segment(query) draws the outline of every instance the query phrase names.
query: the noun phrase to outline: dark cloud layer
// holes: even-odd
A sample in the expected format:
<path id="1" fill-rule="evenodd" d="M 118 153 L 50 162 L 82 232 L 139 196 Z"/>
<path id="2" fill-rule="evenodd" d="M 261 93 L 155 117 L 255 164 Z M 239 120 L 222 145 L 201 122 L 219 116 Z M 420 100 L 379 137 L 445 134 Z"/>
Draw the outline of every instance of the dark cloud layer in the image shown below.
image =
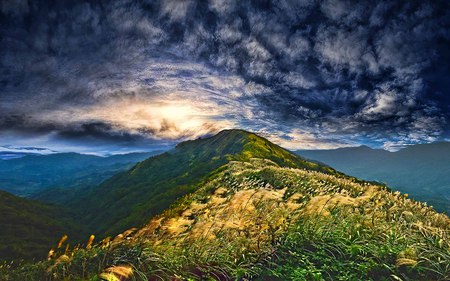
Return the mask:
<path id="1" fill-rule="evenodd" d="M 175 0 L 153 1 L 44 1 L 8 0 L 0 3 L 0 138 L 2 142 L 23 138 L 46 136 L 48 141 L 59 140 L 90 143 L 111 142 L 121 146 L 137 146 L 193 137 L 213 132 L 225 127 L 240 127 L 260 132 L 289 147 L 326 147 L 362 143 L 377 146 L 396 147 L 411 143 L 450 138 L 450 50 L 450 10 L 448 1 L 323 1 L 307 0 L 247 1 L 221 0 L 199 1 Z"/>

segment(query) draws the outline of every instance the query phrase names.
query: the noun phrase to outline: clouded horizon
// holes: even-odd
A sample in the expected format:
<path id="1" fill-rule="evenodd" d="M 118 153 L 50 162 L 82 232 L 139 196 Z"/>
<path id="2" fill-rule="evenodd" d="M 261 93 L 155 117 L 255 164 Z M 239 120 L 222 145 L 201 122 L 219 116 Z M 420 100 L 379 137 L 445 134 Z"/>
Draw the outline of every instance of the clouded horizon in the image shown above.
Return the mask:
<path id="1" fill-rule="evenodd" d="M 36 146 L 59 150 L 106 153 L 162 148 L 183 140 L 201 137 L 229 128 L 240 128 L 258 133 L 287 148 L 294 149 L 330 148 L 363 145 L 394 150 L 410 144 L 450 140 L 450 11 L 448 1 L 316 1 L 312 0 L 244 1 L 221 0 L 199 1 L 176 0 L 154 1 L 41 1 L 13 0 L 0 3 L 0 145 Z"/>

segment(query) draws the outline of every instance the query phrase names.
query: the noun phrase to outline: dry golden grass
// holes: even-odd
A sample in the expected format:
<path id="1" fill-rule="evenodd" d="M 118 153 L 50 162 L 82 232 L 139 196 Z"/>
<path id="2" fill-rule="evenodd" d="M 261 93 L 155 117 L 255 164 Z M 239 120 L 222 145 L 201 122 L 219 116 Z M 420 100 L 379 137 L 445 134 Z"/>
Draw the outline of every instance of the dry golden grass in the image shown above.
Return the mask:
<path id="1" fill-rule="evenodd" d="M 130 280 L 130 279 L 133 275 L 133 269 L 131 266 L 127 265 L 119 265 L 117 266 L 113 266 L 108 268 L 104 270 L 104 272 L 100 274 L 99 278 L 102 280 L 109 281 L 123 281 Z"/>
<path id="2" fill-rule="evenodd" d="M 186 217 L 180 217 L 176 218 L 172 218 L 167 221 L 162 227 L 163 230 L 167 231 L 168 234 L 175 236 L 179 235 L 186 231 L 193 223 L 193 221 L 185 218 Z"/>
<path id="3" fill-rule="evenodd" d="M 99 277 L 101 279 L 99 280 L 110 281 L 121 281 L 117 276 L 111 273 L 101 273 Z"/>
<path id="4" fill-rule="evenodd" d="M 314 214 L 318 214 L 324 216 L 328 216 L 331 214 L 330 211 L 333 208 L 339 206 L 347 206 L 358 207 L 374 196 L 378 192 L 378 188 L 373 186 L 369 186 L 362 196 L 356 197 L 352 197 L 339 194 L 331 195 L 322 195 L 313 197 L 306 206 L 305 213 L 310 215 Z"/>
<path id="5" fill-rule="evenodd" d="M 86 249 L 90 249 L 92 246 L 94 239 L 95 239 L 95 235 L 91 235 L 89 238 L 89 239 L 86 245 Z"/>
<path id="6" fill-rule="evenodd" d="M 302 195 L 296 194 L 286 202 L 282 199 L 287 189 L 260 188 L 256 189 L 244 189 L 234 192 L 222 186 L 214 190 L 206 203 L 191 202 L 185 210 L 178 216 L 170 218 L 160 218 L 152 220 L 147 226 L 136 235 L 137 240 L 144 238 L 148 241 L 153 241 L 153 245 L 159 245 L 161 241 L 168 240 L 180 243 L 191 240 L 205 239 L 210 241 L 215 239 L 219 236 L 238 237 L 248 236 L 256 238 L 261 244 L 270 239 L 269 230 L 275 231 L 284 224 L 288 215 L 292 214 L 292 211 L 300 207 L 296 202 Z"/>
<path id="7" fill-rule="evenodd" d="M 67 235 L 63 235 L 60 240 L 57 247 L 58 249 L 61 248 L 64 243 L 68 238 L 68 237 Z"/>
<path id="8" fill-rule="evenodd" d="M 223 187 L 220 187 L 216 189 L 214 193 L 217 196 L 224 196 L 228 191 L 229 190 Z"/>
<path id="9" fill-rule="evenodd" d="M 398 258 L 396 261 L 396 266 L 413 266 L 417 264 L 417 261 L 412 259 L 404 258 Z"/>
<path id="10" fill-rule="evenodd" d="M 302 194 L 298 193 L 294 193 L 294 194 L 290 196 L 286 202 L 286 205 L 288 209 L 293 210 L 299 209 L 302 205 L 299 203 L 297 202 L 300 200 L 304 197 Z"/>
<path id="11" fill-rule="evenodd" d="M 52 272 L 54 268 L 55 268 L 59 265 L 63 264 L 67 264 L 67 263 L 71 262 L 71 258 L 65 254 L 64 254 L 60 256 L 55 260 L 54 264 L 47 269 L 47 272 Z"/>
<path id="12" fill-rule="evenodd" d="M 125 238 L 130 236 L 135 233 L 138 229 L 136 228 L 133 228 L 129 229 L 124 232 L 123 231 L 123 235 Z"/>
<path id="13" fill-rule="evenodd" d="M 218 196 L 211 196 L 210 200 L 209 201 L 209 205 L 210 207 L 216 205 L 220 205 L 227 201 L 227 198 L 225 198 Z M 207 205 L 205 205 L 204 208 L 209 206 Z"/>
<path id="14" fill-rule="evenodd" d="M 47 260 L 51 260 L 53 258 L 55 251 L 53 247 L 52 249 L 50 249 L 47 256 Z"/>
<path id="15" fill-rule="evenodd" d="M 116 266 L 110 267 L 105 270 L 105 272 L 114 274 L 119 277 L 128 278 L 130 278 L 133 274 L 133 270 L 131 266 L 125 265 L 119 265 L 121 266 Z"/>

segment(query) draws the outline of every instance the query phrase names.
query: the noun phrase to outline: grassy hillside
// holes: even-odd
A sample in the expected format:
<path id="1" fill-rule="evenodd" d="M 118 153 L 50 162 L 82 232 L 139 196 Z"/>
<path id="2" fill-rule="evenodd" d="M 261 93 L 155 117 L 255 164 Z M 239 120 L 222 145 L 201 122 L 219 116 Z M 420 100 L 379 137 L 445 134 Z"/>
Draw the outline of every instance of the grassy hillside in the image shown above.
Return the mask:
<path id="1" fill-rule="evenodd" d="M 299 155 L 325 163 L 345 173 L 367 180 L 375 180 L 386 183 L 392 188 L 409 194 L 411 197 L 421 201 L 425 201 L 434 206 L 438 210 L 450 214 L 450 142 L 438 142 L 438 143 L 415 145 L 406 148 L 396 152 L 390 152 L 379 149 L 372 149 L 368 147 L 358 147 L 327 150 L 297 151 Z"/>
<path id="2" fill-rule="evenodd" d="M 46 257 L 49 250 L 59 240 L 62 235 L 67 234 L 71 236 L 72 241 L 76 241 L 79 236 L 81 228 L 77 228 L 72 222 L 72 218 L 70 214 L 60 208 L 21 198 L 15 196 L 6 192 L 0 191 L 0 261 L 5 260 L 15 260 L 22 259 L 29 260 L 34 259 L 41 260 Z"/>
<path id="3" fill-rule="evenodd" d="M 173 150 L 139 163 L 130 170 L 119 174 L 111 178 L 72 204 L 73 208 L 80 206 L 85 223 L 98 234 L 114 235 L 126 228 L 143 225 L 151 217 L 161 212 L 167 208 L 177 199 L 196 190 L 204 179 L 217 172 L 220 167 L 232 160 L 247 161 L 253 158 L 267 158 L 282 166 L 290 167 L 303 168 L 337 174 L 334 170 L 326 166 L 309 162 L 295 155 L 259 136 L 242 130 L 225 130 L 212 137 L 185 142 L 181 143 Z"/>
<path id="4" fill-rule="evenodd" d="M 25 275 L 30 280 L 142 280 L 450 280 L 450 245 L 449 240 L 450 220 L 446 215 L 437 213 L 426 205 L 412 200 L 398 192 L 391 192 L 385 187 L 317 171 L 282 167 L 273 161 L 261 159 L 251 159 L 247 162 L 232 161 L 207 180 L 192 194 L 185 196 L 140 229 L 130 229 L 111 240 L 105 240 L 87 249 L 76 249 L 53 259 L 15 270 L 3 270 L 0 280 L 23 280 Z"/>
<path id="5" fill-rule="evenodd" d="M 20 158 L 5 160 L 0 160 L 0 183 L 1 189 L 20 196 L 39 198 L 37 199 L 52 202 L 54 200 L 58 201 L 58 197 L 52 196 L 53 192 L 46 192 L 50 189 L 62 189 L 66 191 L 89 186 L 96 186 L 106 179 L 121 171 L 131 168 L 134 164 L 160 152 L 150 153 L 134 153 L 104 157 L 72 153 L 60 153 L 48 155 L 28 155 Z"/>

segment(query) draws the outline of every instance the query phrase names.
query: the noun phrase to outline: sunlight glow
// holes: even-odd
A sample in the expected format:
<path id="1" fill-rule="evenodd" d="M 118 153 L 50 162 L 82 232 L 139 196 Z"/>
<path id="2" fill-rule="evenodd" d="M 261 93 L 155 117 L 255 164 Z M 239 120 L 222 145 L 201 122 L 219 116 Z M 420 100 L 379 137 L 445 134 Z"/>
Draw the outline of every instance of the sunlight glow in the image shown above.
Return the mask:
<path id="1" fill-rule="evenodd" d="M 47 118 L 61 118 L 62 115 L 76 123 L 103 122 L 103 123 L 112 124 L 114 130 L 135 134 L 139 134 L 158 139 L 167 139 L 169 140 L 197 138 L 208 133 L 216 133 L 223 129 L 233 128 L 234 124 L 227 120 L 219 119 L 222 113 L 215 105 L 205 102 L 192 103 L 191 101 L 178 99 L 159 101 L 147 101 L 131 99 L 130 100 L 110 101 L 104 104 L 89 108 L 58 111 L 49 114 Z"/>

